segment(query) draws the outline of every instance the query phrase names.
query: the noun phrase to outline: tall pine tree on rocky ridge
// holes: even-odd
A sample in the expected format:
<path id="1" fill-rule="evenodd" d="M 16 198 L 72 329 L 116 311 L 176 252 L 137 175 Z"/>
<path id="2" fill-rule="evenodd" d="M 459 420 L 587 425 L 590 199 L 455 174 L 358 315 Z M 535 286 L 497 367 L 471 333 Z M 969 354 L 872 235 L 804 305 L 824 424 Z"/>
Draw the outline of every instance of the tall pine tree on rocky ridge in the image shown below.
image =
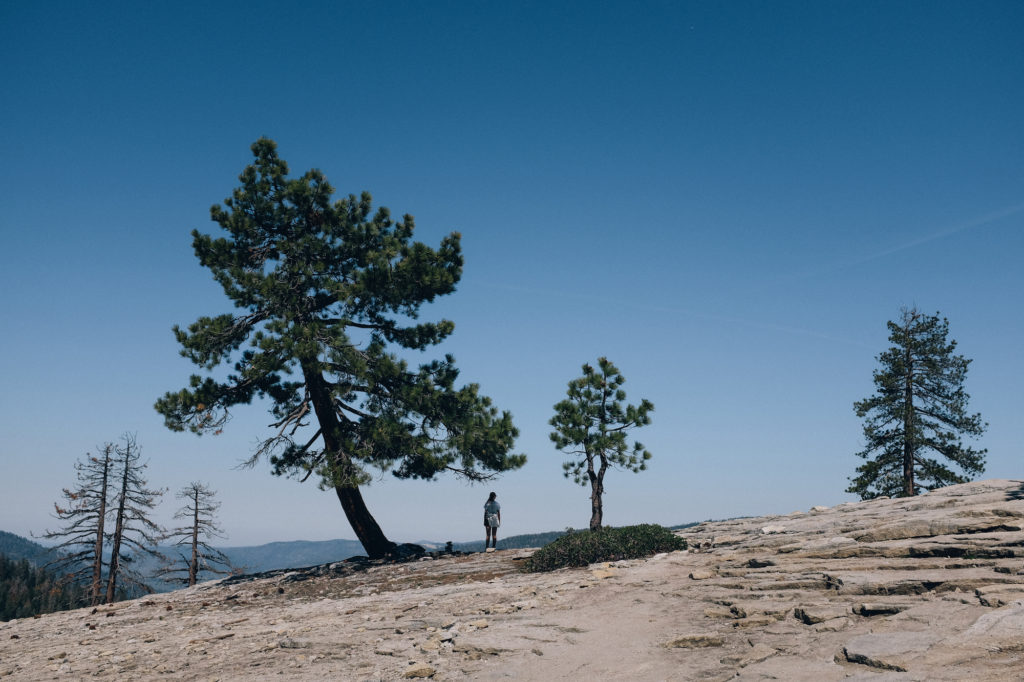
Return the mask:
<path id="1" fill-rule="evenodd" d="M 372 211 L 369 193 L 332 202 L 333 189 L 319 170 L 292 179 L 272 140 L 262 138 L 251 147 L 256 160 L 240 176 L 241 186 L 210 214 L 228 236 L 216 238 L 193 231 L 193 246 L 200 263 L 210 271 L 239 312 L 200 318 L 186 330 L 174 328 L 184 356 L 208 372 L 232 363 L 235 371 L 224 379 L 192 375 L 188 388 L 168 393 L 155 404 L 170 429 L 217 433 L 228 419 L 230 409 L 258 398 L 269 400 L 274 432 L 263 440 L 250 461 L 269 456 L 275 473 L 318 478 L 323 488 L 334 489 L 350 524 L 370 557 L 382 557 L 396 550 L 365 505 L 359 487 L 371 481 L 370 469 L 390 471 L 399 478 L 432 479 L 445 470 L 472 480 L 485 480 L 499 472 L 523 466 L 526 456 L 510 453 L 517 431 L 508 412 L 499 412 L 474 384 L 456 386 L 458 371 L 451 355 L 411 368 L 397 352 L 420 351 L 443 341 L 455 329 L 452 321 L 416 322 L 422 305 L 454 291 L 463 267 L 459 233 L 447 235 L 436 249 L 412 240 L 414 222 L 410 215 L 396 222 L 385 207 Z"/>
<path id="2" fill-rule="evenodd" d="M 963 385 L 970 360 L 955 354 L 956 341 L 948 341 L 948 319 L 922 314 L 916 308 L 902 310 L 900 320 L 888 322 L 892 347 L 877 357 L 882 367 L 874 371 L 875 395 L 854 404 L 855 414 L 865 419 L 864 430 L 866 446 L 857 456 L 865 459 L 847 491 L 868 499 L 880 496 L 909 497 L 931 489 L 964 482 L 984 471 L 984 450 L 975 450 L 963 444 L 961 435 L 980 437 L 987 427 L 979 414 L 967 414 L 968 396 Z M 958 466 L 964 473 L 955 472 L 946 462 Z"/>

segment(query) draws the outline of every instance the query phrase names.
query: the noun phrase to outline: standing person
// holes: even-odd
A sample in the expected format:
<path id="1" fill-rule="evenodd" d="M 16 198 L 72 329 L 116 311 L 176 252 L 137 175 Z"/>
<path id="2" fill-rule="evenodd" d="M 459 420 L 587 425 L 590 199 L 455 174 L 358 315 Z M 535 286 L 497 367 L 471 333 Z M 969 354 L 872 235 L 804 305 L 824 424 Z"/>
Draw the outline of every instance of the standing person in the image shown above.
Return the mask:
<path id="1" fill-rule="evenodd" d="M 487 501 L 484 506 L 484 524 L 486 532 L 485 551 L 493 551 L 496 549 L 497 537 L 497 531 L 501 521 L 500 505 L 496 500 L 496 492 L 491 492 Z"/>

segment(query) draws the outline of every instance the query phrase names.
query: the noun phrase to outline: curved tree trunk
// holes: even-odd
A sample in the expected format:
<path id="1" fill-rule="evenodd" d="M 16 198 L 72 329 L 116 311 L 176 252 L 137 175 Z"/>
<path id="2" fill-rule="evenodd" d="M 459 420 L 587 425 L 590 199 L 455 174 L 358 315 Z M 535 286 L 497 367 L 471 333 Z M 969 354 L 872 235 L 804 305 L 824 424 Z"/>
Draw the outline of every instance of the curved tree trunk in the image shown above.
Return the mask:
<path id="1" fill-rule="evenodd" d="M 397 545 L 386 537 L 366 506 L 358 486 L 354 483 L 342 483 L 335 486 L 336 493 L 349 523 L 370 559 L 383 558 L 393 551 Z M 312 404 L 320 426 L 326 452 L 331 453 L 333 465 L 343 472 L 350 461 L 348 456 L 341 447 L 340 426 L 326 382 L 318 371 L 304 365 L 303 371 Z"/>
<path id="2" fill-rule="evenodd" d="M 386 537 L 364 503 L 360 490 L 357 486 L 339 486 L 335 487 L 338 498 L 352 528 L 370 558 L 382 558 L 391 553 L 397 545 Z"/>

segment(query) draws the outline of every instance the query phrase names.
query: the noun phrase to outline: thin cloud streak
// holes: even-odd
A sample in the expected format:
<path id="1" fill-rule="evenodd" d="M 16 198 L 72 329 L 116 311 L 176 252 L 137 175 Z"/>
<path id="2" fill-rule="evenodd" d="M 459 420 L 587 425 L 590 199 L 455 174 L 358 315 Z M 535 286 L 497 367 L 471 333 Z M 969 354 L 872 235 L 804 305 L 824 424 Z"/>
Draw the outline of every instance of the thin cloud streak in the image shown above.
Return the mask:
<path id="1" fill-rule="evenodd" d="M 890 248 L 821 269 L 797 275 L 796 279 L 808 279 L 873 261 L 932 242 L 951 235 L 990 224 L 1007 217 L 1024 212 L 1024 203 L 1020 203 L 989 213 L 968 221 L 932 233 Z"/>
<path id="2" fill-rule="evenodd" d="M 638 305 L 621 300 L 580 293 L 557 291 L 546 291 L 522 286 L 481 283 L 480 285 L 491 289 L 544 297 L 555 297 L 607 304 L 612 304 L 644 311 L 685 316 L 775 332 L 780 332 L 791 335 L 810 337 L 831 342 L 836 342 L 864 348 L 870 347 L 867 343 L 847 338 L 834 336 L 813 330 L 731 316 L 696 311 L 689 309 L 642 304 Z"/>
<path id="3" fill-rule="evenodd" d="M 930 242 L 947 236 L 994 222 L 1001 219 L 1024 211 L 1024 202 L 982 216 L 973 220 L 951 227 L 886 250 L 865 257 L 855 262 L 860 263 L 874 260 Z"/>

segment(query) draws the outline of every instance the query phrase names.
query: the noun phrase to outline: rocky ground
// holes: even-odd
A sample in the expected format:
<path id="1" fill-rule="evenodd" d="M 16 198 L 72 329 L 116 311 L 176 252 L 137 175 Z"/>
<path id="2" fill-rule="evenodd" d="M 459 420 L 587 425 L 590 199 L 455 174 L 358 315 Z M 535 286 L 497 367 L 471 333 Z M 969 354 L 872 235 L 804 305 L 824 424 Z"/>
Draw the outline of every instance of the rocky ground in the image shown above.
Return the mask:
<path id="1" fill-rule="evenodd" d="M 469 679 L 590 680 L 1024 680 L 1024 481 L 993 480 L 953 486 L 915 498 L 852 503 L 777 516 L 708 523 L 681 531 L 691 550 L 546 574 L 524 574 L 518 569 L 529 550 L 439 558 L 395 565 L 362 567 L 340 564 L 228 583 L 215 583 L 95 609 L 84 609 L 0 624 L 0 677 L 30 680 L 97 678 L 194 680 L 272 679 L 315 680 Z"/>

